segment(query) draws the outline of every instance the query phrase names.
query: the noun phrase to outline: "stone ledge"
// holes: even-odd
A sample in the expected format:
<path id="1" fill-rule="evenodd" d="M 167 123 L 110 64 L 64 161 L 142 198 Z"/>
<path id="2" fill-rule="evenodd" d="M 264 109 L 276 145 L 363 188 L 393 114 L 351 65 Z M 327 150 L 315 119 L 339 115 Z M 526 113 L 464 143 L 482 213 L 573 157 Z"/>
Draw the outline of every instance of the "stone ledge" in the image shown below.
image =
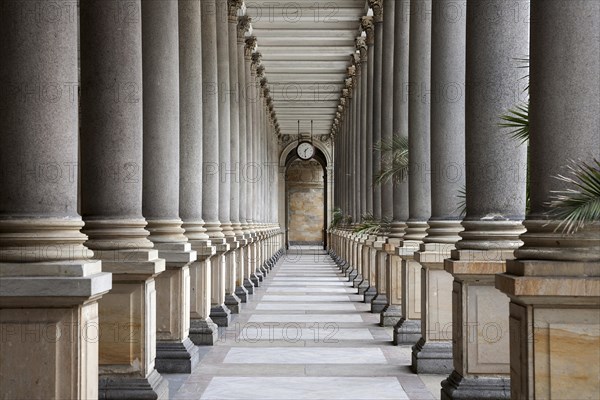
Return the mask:
<path id="1" fill-rule="evenodd" d="M 526 277 L 507 274 L 499 274 L 495 276 L 495 287 L 510 296 L 561 297 L 594 297 L 595 302 L 600 302 L 600 278 L 592 277 Z"/>
<path id="2" fill-rule="evenodd" d="M 112 287 L 112 277 L 111 273 L 102 272 L 86 277 L 6 277 L 0 278 L 0 297 L 93 297 L 108 292 Z"/>

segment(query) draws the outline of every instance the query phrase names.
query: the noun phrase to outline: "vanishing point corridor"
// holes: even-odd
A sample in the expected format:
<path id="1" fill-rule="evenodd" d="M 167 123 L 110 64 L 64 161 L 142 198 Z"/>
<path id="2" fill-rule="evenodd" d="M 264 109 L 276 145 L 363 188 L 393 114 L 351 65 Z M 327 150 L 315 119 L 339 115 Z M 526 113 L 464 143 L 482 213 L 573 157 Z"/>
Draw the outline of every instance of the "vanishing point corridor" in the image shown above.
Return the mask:
<path id="1" fill-rule="evenodd" d="M 211 399 L 353 399 L 406 399 L 425 400 L 439 398 L 438 382 L 445 377 L 438 375 L 416 375 L 409 371 L 411 346 L 395 346 L 391 344 L 392 329 L 379 327 L 379 315 L 370 313 L 370 305 L 362 302 L 363 298 L 324 251 L 315 246 L 291 249 L 278 262 L 228 328 L 219 328 L 220 338 L 213 347 L 205 347 L 199 367 L 190 374 L 163 374 L 169 381 L 171 400 Z"/>

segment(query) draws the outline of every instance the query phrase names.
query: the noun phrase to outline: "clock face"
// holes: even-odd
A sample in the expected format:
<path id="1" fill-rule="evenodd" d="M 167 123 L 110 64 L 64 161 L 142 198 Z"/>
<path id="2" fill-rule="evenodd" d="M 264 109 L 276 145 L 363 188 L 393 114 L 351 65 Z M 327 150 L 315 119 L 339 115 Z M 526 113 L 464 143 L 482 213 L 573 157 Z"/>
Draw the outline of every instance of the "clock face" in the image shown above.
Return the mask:
<path id="1" fill-rule="evenodd" d="M 300 158 L 304 160 L 308 160 L 312 158 L 313 157 L 315 152 L 314 148 L 311 143 L 307 142 L 303 142 L 298 145 L 297 149 L 297 153 Z"/>

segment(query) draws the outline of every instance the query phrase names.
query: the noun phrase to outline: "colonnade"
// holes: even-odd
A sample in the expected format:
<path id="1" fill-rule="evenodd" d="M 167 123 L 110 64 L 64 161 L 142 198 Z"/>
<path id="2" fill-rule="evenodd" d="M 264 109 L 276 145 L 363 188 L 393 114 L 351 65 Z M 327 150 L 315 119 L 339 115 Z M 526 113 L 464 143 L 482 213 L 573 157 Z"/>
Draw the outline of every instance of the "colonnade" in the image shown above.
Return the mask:
<path id="1" fill-rule="evenodd" d="M 279 129 L 255 37 L 248 36 L 249 18 L 240 14 L 241 1 L 119 1 L 89 0 L 76 5 L 67 1 L 54 1 L 64 12 L 59 20 L 36 20 L 28 8 L 36 6 L 31 2 L 3 2 L 0 24 L 4 38 L 2 42 L 0 144 L 2 191 L 0 198 L 0 315 L 2 326 L 0 385 L 4 398 L 167 398 L 168 390 L 162 372 L 189 373 L 199 359 L 197 344 L 210 345 L 217 339 L 217 326 L 228 326 L 232 313 L 238 313 L 282 253 L 283 239 L 278 220 L 278 143 Z"/>
<path id="2" fill-rule="evenodd" d="M 553 218 L 549 204 L 556 192 L 573 187 L 555 177 L 567 174 L 571 160 L 590 163 L 600 158 L 600 102 L 599 3 L 595 1 L 479 1 L 415 0 L 407 1 L 369 0 L 373 16 L 363 17 L 362 30 L 332 131 L 335 142 L 335 204 L 346 218 L 329 230 L 331 254 L 385 326 L 394 326 L 394 344 L 412 346 L 412 370 L 416 373 L 444 374 L 449 377 L 440 383 L 442 399 L 592 398 L 598 394 L 600 302 L 600 224 L 591 221 L 574 233 L 564 233 Z M 373 184 L 373 177 L 387 160 L 373 145 L 396 136 L 408 139 L 408 177 L 396 183 Z M 522 102 L 530 102 L 530 132 L 529 151 L 500 126 L 500 116 Z M 356 225 L 367 212 L 382 222 L 379 233 L 357 233 Z M 529 57 L 529 83 L 523 79 L 528 73 L 517 60 Z M 461 210 L 460 195 L 466 190 L 466 211 Z M 526 211 L 528 184 L 531 207 Z M 360 174 L 360 180 L 346 178 Z"/>

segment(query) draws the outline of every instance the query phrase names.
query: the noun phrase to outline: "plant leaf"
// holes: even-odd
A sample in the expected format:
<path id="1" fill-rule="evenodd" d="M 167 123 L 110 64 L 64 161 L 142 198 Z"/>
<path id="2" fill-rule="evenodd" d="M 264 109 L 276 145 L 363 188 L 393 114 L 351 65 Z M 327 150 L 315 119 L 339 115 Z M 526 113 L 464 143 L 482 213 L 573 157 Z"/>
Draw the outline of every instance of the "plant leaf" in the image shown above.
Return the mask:
<path id="1" fill-rule="evenodd" d="M 559 175 L 555 178 L 572 186 L 573 187 L 560 191 L 552 191 L 553 195 L 552 199 L 549 203 L 549 207 L 551 208 L 550 215 L 554 218 L 562 220 L 556 229 L 562 229 L 563 233 L 568 234 L 574 233 L 583 227 L 587 223 L 600 220 L 600 161 L 594 160 L 591 165 L 587 163 L 575 164 L 573 161 L 568 167 L 570 176 Z"/>

